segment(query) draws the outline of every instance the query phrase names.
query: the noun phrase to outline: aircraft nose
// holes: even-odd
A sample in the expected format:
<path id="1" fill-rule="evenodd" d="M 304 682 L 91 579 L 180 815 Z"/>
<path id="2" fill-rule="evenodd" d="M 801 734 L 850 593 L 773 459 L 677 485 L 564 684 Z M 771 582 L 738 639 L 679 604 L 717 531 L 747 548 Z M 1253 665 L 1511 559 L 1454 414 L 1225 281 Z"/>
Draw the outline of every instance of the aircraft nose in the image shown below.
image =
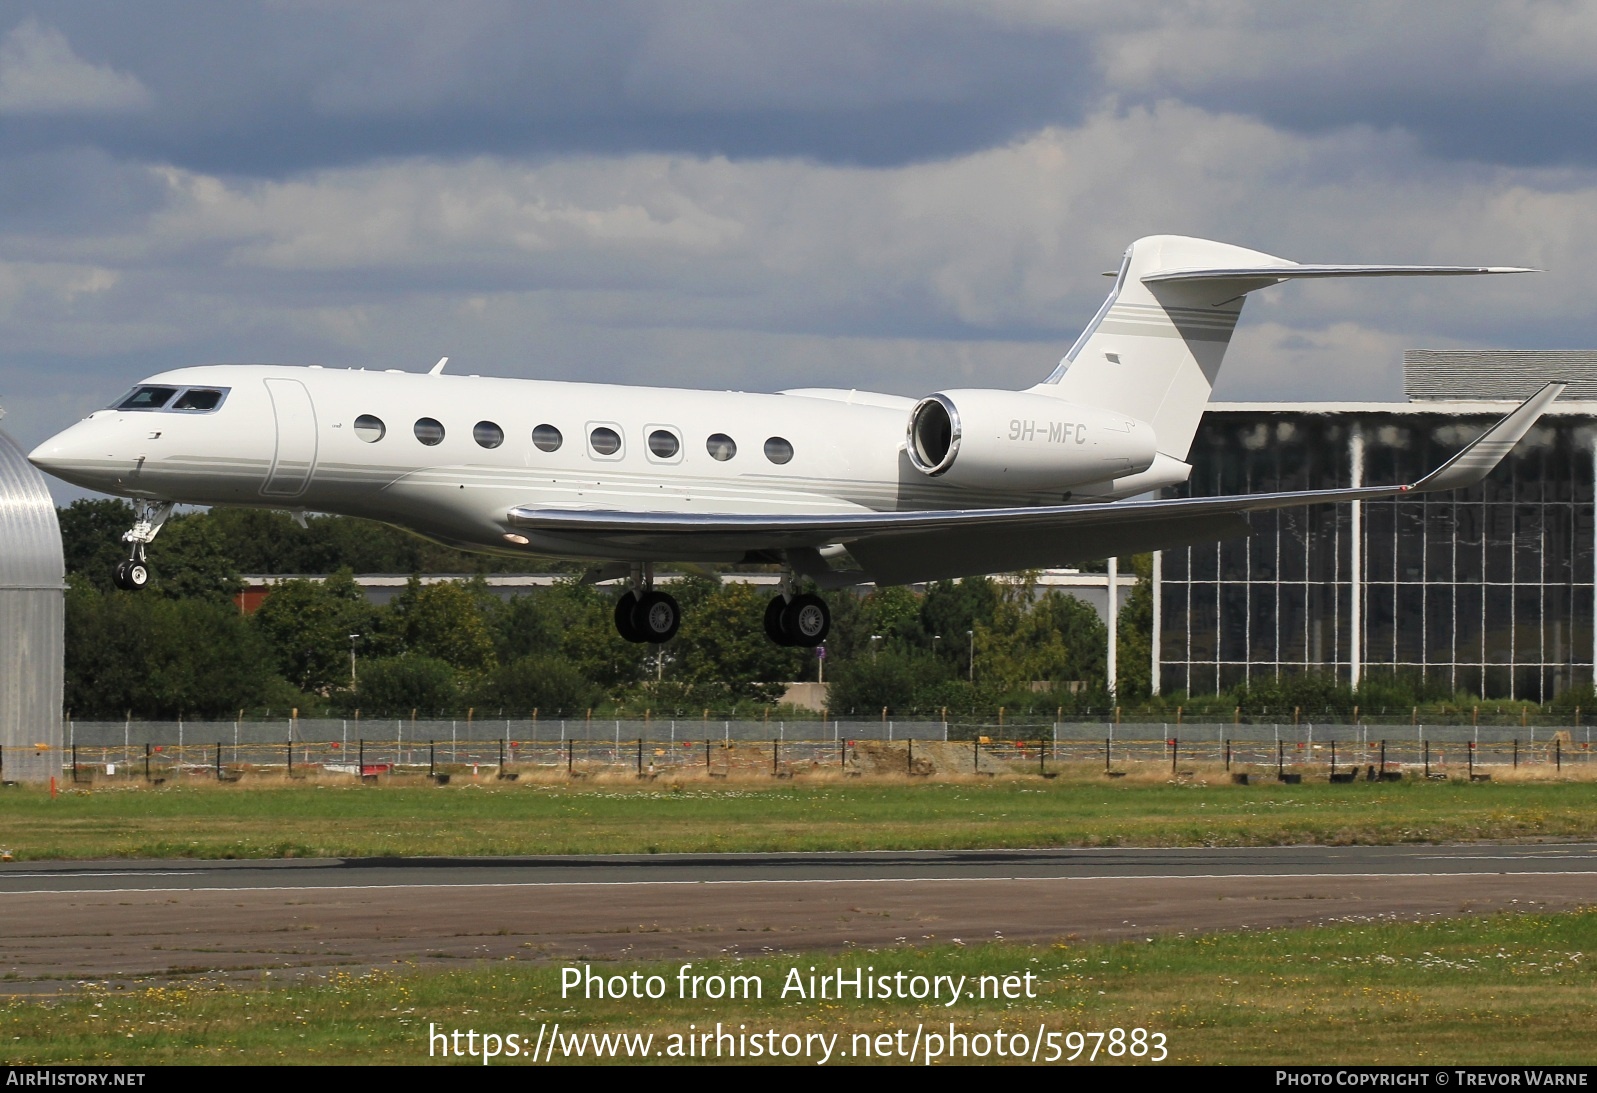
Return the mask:
<path id="1" fill-rule="evenodd" d="M 58 468 L 66 458 L 58 436 L 45 441 L 28 453 L 27 458 L 31 464 L 43 471 L 52 471 Z"/>
<path id="2" fill-rule="evenodd" d="M 90 488 L 103 488 L 108 457 L 103 439 L 98 442 L 83 429 L 80 423 L 48 439 L 33 449 L 27 457 L 34 466 L 59 478 Z"/>

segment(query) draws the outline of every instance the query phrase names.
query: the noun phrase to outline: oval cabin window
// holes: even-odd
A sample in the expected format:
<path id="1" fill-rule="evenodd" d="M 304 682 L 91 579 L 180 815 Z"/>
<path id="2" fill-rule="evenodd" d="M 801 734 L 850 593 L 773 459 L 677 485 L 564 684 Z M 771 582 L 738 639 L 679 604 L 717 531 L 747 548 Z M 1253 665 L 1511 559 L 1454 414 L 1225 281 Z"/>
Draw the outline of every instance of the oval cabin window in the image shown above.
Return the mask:
<path id="1" fill-rule="evenodd" d="M 648 443 L 651 454 L 657 458 L 668 459 L 676 456 L 680 448 L 680 444 L 676 436 L 668 430 L 656 430 L 651 432 L 648 438 Z"/>
<path id="2" fill-rule="evenodd" d="M 441 443 L 445 436 L 445 429 L 439 421 L 429 418 L 422 418 L 415 423 L 413 431 L 416 439 L 425 445 L 432 446 Z"/>
<path id="3" fill-rule="evenodd" d="M 616 454 L 621 448 L 621 438 L 615 430 L 605 427 L 594 428 L 590 435 L 590 443 L 595 453 L 606 456 Z"/>
<path id="4" fill-rule="evenodd" d="M 563 435 L 559 429 L 549 424 L 541 424 L 532 430 L 532 440 L 536 447 L 545 452 L 553 452 L 559 449 L 563 442 Z"/>
<path id="5" fill-rule="evenodd" d="M 765 456 L 774 464 L 786 464 L 793 458 L 794 452 L 793 446 L 786 439 L 779 437 L 771 437 L 765 442 L 764 449 Z"/>
<path id="6" fill-rule="evenodd" d="M 357 417 L 353 424 L 354 432 L 359 439 L 368 443 L 374 443 L 383 439 L 386 434 L 386 428 L 381 419 L 369 414 L 364 414 Z"/>
<path id="7" fill-rule="evenodd" d="M 498 448 L 503 442 L 504 438 L 503 430 L 496 424 L 488 421 L 481 421 L 474 426 L 473 433 L 474 439 L 479 446 L 488 449 Z"/>
<path id="8" fill-rule="evenodd" d="M 709 455 L 717 461 L 728 461 L 734 457 L 737 450 L 736 445 L 732 438 L 723 433 L 715 433 L 708 438 L 706 444 Z"/>

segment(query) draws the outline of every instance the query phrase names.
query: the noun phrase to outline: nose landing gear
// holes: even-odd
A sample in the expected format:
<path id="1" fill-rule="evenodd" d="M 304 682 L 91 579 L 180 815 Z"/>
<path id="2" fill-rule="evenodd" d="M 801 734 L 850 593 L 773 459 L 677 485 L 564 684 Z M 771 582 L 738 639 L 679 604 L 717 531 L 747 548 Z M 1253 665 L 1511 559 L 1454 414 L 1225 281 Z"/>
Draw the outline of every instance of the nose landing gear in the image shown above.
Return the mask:
<path id="1" fill-rule="evenodd" d="M 133 527 L 123 535 L 123 541 L 130 544 L 130 557 L 116 565 L 113 574 L 113 582 L 117 588 L 133 591 L 141 590 L 149 584 L 151 574 L 146 558 L 146 545 L 154 539 L 170 515 L 173 506 L 171 502 L 156 502 L 136 500 L 134 504 L 136 521 Z"/>

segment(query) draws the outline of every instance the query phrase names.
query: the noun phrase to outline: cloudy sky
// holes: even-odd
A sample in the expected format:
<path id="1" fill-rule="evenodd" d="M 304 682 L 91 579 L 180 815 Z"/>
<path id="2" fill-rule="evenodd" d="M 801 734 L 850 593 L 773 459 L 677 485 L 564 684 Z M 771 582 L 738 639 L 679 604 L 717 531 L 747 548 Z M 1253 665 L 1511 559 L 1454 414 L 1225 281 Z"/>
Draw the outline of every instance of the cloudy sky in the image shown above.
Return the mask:
<path id="1" fill-rule="evenodd" d="M 916 396 L 947 385 L 1026 385 L 1046 375 L 1097 306 L 1125 244 L 1150 232 L 1209 236 L 1302 261 L 1530 264 L 1551 272 L 1517 278 L 1284 285 L 1250 301 L 1217 395 L 1229 399 L 1400 398 L 1403 348 L 1473 346 L 1592 348 L 1597 339 L 1591 256 L 1597 244 L 1597 4 L 1558 2 L 1337 3 L 964 0 L 787 2 L 249 2 L 12 3 L 0 8 L 0 396 L 8 432 L 31 445 L 161 368 L 218 360 L 424 369 L 446 353 L 458 372 L 764 390 L 813 385 L 862 386 Z"/>

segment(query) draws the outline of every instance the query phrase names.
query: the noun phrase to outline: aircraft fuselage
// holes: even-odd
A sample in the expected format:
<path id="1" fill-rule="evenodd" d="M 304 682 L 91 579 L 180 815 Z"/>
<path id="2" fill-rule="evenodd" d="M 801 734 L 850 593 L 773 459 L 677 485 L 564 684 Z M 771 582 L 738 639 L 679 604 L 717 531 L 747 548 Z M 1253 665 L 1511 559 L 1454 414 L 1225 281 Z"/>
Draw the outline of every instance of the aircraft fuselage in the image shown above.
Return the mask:
<path id="1" fill-rule="evenodd" d="M 152 408 L 128 407 L 126 398 L 70 427 L 32 452 L 33 462 L 78 486 L 122 496 L 200 505 L 241 505 L 308 510 L 377 519 L 465 549 L 623 560 L 665 560 L 643 546 L 620 557 L 612 542 L 599 549 L 570 534 L 543 534 L 510 525 L 505 515 L 517 505 L 556 509 L 784 516 L 1056 504 L 1067 494 L 1060 489 L 973 489 L 916 470 L 905 454 L 906 423 L 916 400 L 847 391 L 770 394 L 288 366 L 216 365 L 173 370 L 144 379 L 130 394 L 147 391 Z M 1053 423 L 1019 417 L 996 424 L 991 441 L 1028 449 L 1050 444 L 1066 457 L 1087 457 L 1091 432 L 1058 402 Z M 723 554 L 694 559 L 674 552 L 671 560 L 736 560 Z M 1109 480 L 1094 495 L 1114 490 Z"/>

